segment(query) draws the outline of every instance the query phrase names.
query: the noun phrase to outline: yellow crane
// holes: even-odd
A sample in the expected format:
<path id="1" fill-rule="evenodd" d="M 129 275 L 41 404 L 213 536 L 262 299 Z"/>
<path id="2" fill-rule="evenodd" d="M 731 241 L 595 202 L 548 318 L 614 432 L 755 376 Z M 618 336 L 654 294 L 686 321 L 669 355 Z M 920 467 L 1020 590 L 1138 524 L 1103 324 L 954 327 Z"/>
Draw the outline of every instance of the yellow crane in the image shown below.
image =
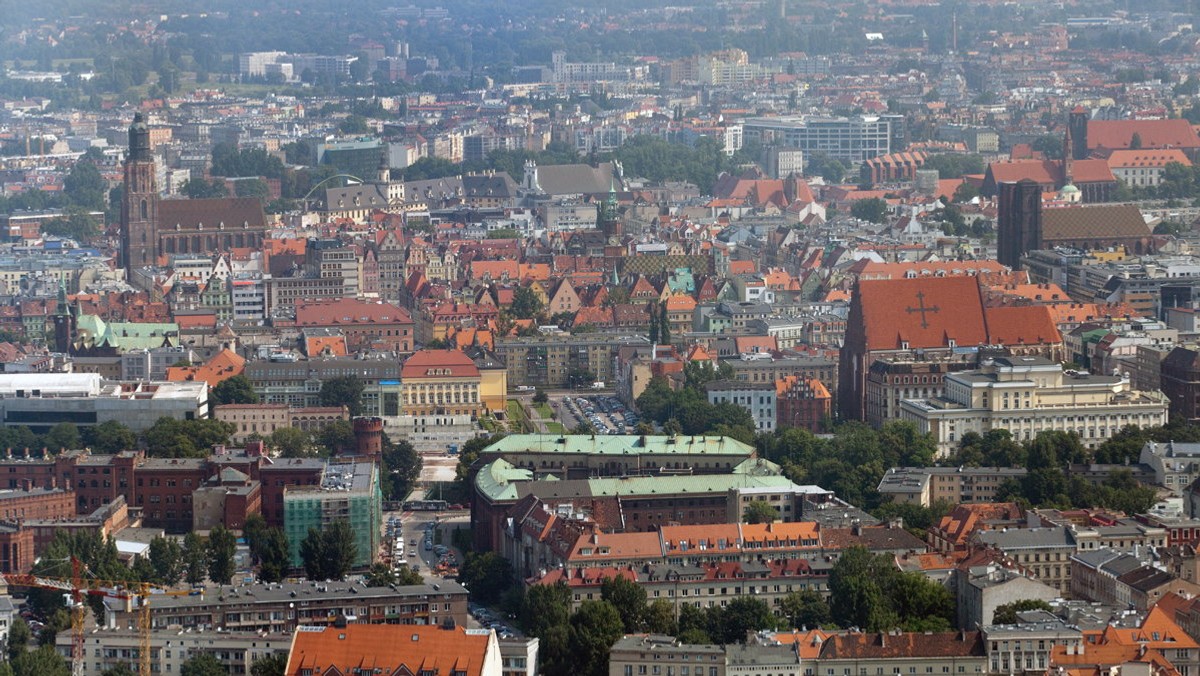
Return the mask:
<path id="1" fill-rule="evenodd" d="M 155 595 L 173 596 L 202 595 L 202 590 L 174 590 L 150 583 L 106 580 L 85 576 L 85 567 L 76 559 L 71 559 L 72 574 L 70 578 L 25 574 L 0 573 L 0 578 L 9 585 L 62 591 L 69 599 L 72 634 L 72 671 L 75 676 L 82 674 L 85 655 L 84 646 L 84 623 L 86 612 L 84 602 L 87 596 L 100 596 L 125 600 L 127 609 L 132 610 L 136 599 L 138 612 L 139 652 L 138 676 L 151 676 L 151 629 L 150 598 Z"/>

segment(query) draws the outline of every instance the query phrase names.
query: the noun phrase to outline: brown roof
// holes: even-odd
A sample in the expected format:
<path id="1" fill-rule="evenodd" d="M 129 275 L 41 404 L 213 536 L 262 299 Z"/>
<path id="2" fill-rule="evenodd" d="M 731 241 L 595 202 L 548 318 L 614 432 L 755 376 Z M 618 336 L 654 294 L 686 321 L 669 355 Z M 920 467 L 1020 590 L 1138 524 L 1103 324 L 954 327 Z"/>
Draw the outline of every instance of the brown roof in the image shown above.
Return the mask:
<path id="1" fill-rule="evenodd" d="M 213 198 L 211 199 L 177 199 L 161 200 L 158 209 L 158 220 L 161 228 L 168 230 L 178 224 L 182 230 L 195 229 L 201 225 L 214 228 L 224 224 L 225 228 L 245 227 L 261 229 L 266 228 L 266 219 L 261 199 L 257 198 Z"/>
<path id="2" fill-rule="evenodd" d="M 1140 137 L 1142 148 L 1200 148 L 1200 138 L 1189 122 L 1184 119 L 1163 119 L 1159 120 L 1092 120 L 1087 123 L 1087 144 L 1089 149 L 1129 149 L 1134 133 Z"/>
<path id="3" fill-rule="evenodd" d="M 441 350 L 427 349 L 416 352 L 404 362 L 401 371 L 401 379 L 409 379 L 431 377 L 479 377 L 479 371 L 473 360 L 464 353 L 457 350 Z"/>
<path id="4" fill-rule="evenodd" d="M 321 630 L 298 631 L 294 638 L 285 673 L 289 676 L 296 676 L 303 672 L 323 674 L 335 667 L 340 674 L 351 674 L 365 667 L 383 674 L 403 673 L 439 673 L 445 675 L 461 672 L 467 676 L 481 676 L 489 652 L 494 651 L 491 635 L 468 631 L 463 627 L 445 628 L 434 625 L 349 624 L 345 627 L 328 626 Z"/>
<path id="5" fill-rule="evenodd" d="M 1062 341 L 1062 336 L 1054 321 L 1054 316 L 1047 306 L 1036 305 L 1032 306 L 1016 306 L 994 307 L 985 309 L 985 317 L 990 343 L 1001 345 L 1038 345 L 1058 343 Z"/>
<path id="6" fill-rule="evenodd" d="M 1044 240 L 1133 238 L 1149 237 L 1152 233 L 1136 206 L 1129 204 L 1103 204 L 1052 208 L 1044 208 L 1042 220 L 1042 235 Z"/>
<path id="7" fill-rule="evenodd" d="M 341 326 L 391 324 L 413 324 L 410 313 L 403 308 L 387 303 L 362 301 L 354 299 L 338 299 L 336 300 L 320 300 L 298 301 L 296 305 L 296 324 L 301 327 L 312 326 Z"/>
<path id="8" fill-rule="evenodd" d="M 1060 185 L 1063 175 L 1062 162 L 1057 160 L 1011 160 L 991 163 L 988 168 L 996 184 L 1004 182 L 1016 182 L 1027 178 L 1043 185 Z M 1116 180 L 1107 162 L 1101 159 L 1072 161 L 1072 179 L 1075 183 L 1112 182 Z"/>
<path id="9" fill-rule="evenodd" d="M 821 659 L 860 659 L 946 657 L 984 657 L 984 644 L 980 631 L 927 633 L 905 632 L 888 635 L 882 633 L 833 635 L 828 638 L 821 652 Z"/>

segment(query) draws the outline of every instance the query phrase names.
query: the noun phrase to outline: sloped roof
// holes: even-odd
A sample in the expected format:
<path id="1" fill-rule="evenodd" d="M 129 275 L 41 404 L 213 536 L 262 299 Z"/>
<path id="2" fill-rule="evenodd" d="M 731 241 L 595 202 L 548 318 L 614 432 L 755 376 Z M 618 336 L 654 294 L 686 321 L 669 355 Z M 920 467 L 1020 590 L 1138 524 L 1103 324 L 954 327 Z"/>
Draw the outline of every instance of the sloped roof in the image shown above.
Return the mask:
<path id="1" fill-rule="evenodd" d="M 1033 305 L 1031 306 L 1010 306 L 986 308 L 984 312 L 990 345 L 1039 345 L 1062 342 L 1062 337 L 1054 321 L 1054 316 L 1046 306 Z"/>
<path id="2" fill-rule="evenodd" d="M 303 671 L 315 674 L 324 674 L 335 667 L 340 674 L 352 674 L 363 668 L 385 674 L 403 673 L 402 667 L 410 674 L 433 673 L 448 675 L 461 672 L 467 676 L 480 676 L 490 651 L 498 663 L 499 656 L 490 631 L 469 630 L 462 627 L 444 628 L 437 625 L 351 624 L 344 627 L 329 626 L 321 628 L 307 627 L 295 633 L 285 673 L 289 676 L 297 676 Z"/>
<path id="3" fill-rule="evenodd" d="M 365 325 L 386 324 L 407 324 L 413 322 L 408 310 L 389 303 L 360 301 L 355 299 L 344 298 L 330 301 L 326 300 L 300 301 L 296 303 L 296 323 L 298 327 L 313 326 Z"/>
<path id="4" fill-rule="evenodd" d="M 193 229 L 202 224 L 213 229 L 222 224 L 229 229 L 245 225 L 249 228 L 265 229 L 266 219 L 261 199 L 257 198 L 214 198 L 212 199 L 171 199 L 159 201 L 158 220 L 162 229 L 168 230 L 178 224 L 181 229 Z"/>
<path id="5" fill-rule="evenodd" d="M 615 183 L 612 162 L 604 162 L 595 167 L 588 164 L 571 164 L 539 166 L 538 171 L 538 181 L 544 192 L 550 195 L 577 194 L 596 194 L 609 192 Z"/>
<path id="6" fill-rule="evenodd" d="M 970 277 L 932 277 L 925 278 L 859 281 L 855 298 L 861 308 L 868 350 L 898 349 L 905 342 L 913 349 L 945 346 L 950 339 L 963 346 L 986 344 L 988 334 L 977 280 Z"/>
<path id="7" fill-rule="evenodd" d="M 1187 166 L 1191 166 L 1191 162 L 1187 156 L 1182 150 L 1173 148 L 1165 149 L 1114 150 L 1110 153 L 1107 160 L 1110 167 L 1117 168 L 1163 167 L 1171 163 L 1177 163 Z"/>
<path id="8" fill-rule="evenodd" d="M 1138 134 L 1143 148 L 1200 148 L 1200 137 L 1186 119 L 1162 119 L 1160 120 L 1089 120 L 1087 128 L 1087 144 L 1089 149 L 1129 149 L 1134 134 Z"/>
<path id="9" fill-rule="evenodd" d="M 1153 233 L 1136 206 L 1131 204 L 1098 204 L 1043 209 L 1042 217 L 1042 237 L 1046 240 L 1079 239 L 1140 238 L 1149 236 Z"/>
<path id="10" fill-rule="evenodd" d="M 417 351 L 404 362 L 401 371 L 401 379 L 407 379 L 433 377 L 479 377 L 479 371 L 473 360 L 461 351 L 452 349 L 441 350 L 428 349 Z"/>

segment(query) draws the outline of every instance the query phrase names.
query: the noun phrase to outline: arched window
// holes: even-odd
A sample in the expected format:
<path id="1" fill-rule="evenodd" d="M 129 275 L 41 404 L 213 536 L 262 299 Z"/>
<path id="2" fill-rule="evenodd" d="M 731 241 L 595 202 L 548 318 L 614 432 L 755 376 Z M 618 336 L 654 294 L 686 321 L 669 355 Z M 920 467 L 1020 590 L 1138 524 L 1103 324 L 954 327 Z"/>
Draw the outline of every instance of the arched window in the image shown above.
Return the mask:
<path id="1" fill-rule="evenodd" d="M 147 200 L 142 199 L 140 203 L 140 218 L 144 220 L 148 218 L 148 207 Z"/>

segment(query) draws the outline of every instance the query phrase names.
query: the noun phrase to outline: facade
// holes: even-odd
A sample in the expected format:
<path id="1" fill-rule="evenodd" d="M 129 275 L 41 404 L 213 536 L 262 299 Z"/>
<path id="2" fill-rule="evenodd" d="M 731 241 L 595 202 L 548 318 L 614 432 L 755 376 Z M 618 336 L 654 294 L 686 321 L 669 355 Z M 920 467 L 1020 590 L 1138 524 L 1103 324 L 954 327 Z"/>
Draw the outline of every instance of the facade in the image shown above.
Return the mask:
<path id="1" fill-rule="evenodd" d="M 1028 474 L 1025 468 L 974 467 L 933 467 L 921 468 L 893 467 L 885 474 L 877 489 L 881 494 L 890 496 L 895 503 L 911 503 L 929 507 L 938 502 L 954 505 L 969 503 L 991 503 L 995 501 L 997 489 L 1005 481 L 1018 480 Z"/>
<path id="2" fill-rule="evenodd" d="M 1200 420 L 1200 350 L 1183 346 L 1176 346 L 1163 358 L 1160 368 L 1160 386 L 1169 401 L 1171 414 L 1191 422 Z"/>
<path id="3" fill-rule="evenodd" d="M 326 329 L 338 331 L 346 337 L 348 348 L 353 351 L 382 344 L 386 349 L 402 352 L 412 352 L 415 332 L 415 324 L 407 310 L 389 303 L 369 302 L 348 298 L 314 302 L 296 302 L 296 327 L 303 329 Z"/>
<path id="4" fill-rule="evenodd" d="M 729 472 L 745 461 L 757 457 L 753 446 L 728 437 L 706 436 L 679 436 L 599 435 L 593 437 L 581 435 L 526 434 L 522 435 L 508 435 L 482 450 L 479 455 L 480 466 L 502 459 L 519 469 L 538 471 L 553 469 L 572 479 L 649 475 L 678 470 L 691 474 L 720 474 Z"/>
<path id="5" fill-rule="evenodd" d="M 1010 429 L 1015 441 L 1033 440 L 1041 431 L 1072 431 L 1077 433 L 1086 447 L 1095 447 L 1127 425 L 1148 427 L 1164 425 L 1167 419 L 1167 400 L 1161 393 L 1133 391 L 1127 376 L 1106 376 L 1063 370 L 1062 365 L 1040 357 L 1001 357 L 975 371 L 962 372 L 946 376 L 945 395 L 939 398 L 907 400 L 901 403 L 902 419 L 913 422 L 921 432 L 933 434 L 940 454 L 952 453 L 965 433 L 974 432 L 983 435 L 993 428 Z"/>
<path id="6" fill-rule="evenodd" d="M 1179 443 L 1173 441 L 1165 443 L 1147 442 L 1140 452 L 1139 462 L 1153 470 L 1155 484 L 1182 495 L 1200 476 L 1200 444 L 1190 443 Z"/>
<path id="7" fill-rule="evenodd" d="M 763 147 L 774 145 L 797 149 L 808 155 L 822 153 L 844 162 L 857 163 L 891 152 L 891 120 L 883 117 L 864 116 L 852 118 L 785 117 L 765 118 L 750 118 L 743 121 L 743 139 L 744 143 L 759 142 Z"/>
<path id="8" fill-rule="evenodd" d="M 310 676 L 314 674 L 359 674 L 365 671 L 363 664 L 371 665 L 370 671 L 378 670 L 381 674 L 432 674 L 442 676 L 503 676 L 500 648 L 494 631 L 487 629 L 470 629 L 454 626 L 398 626 L 391 624 L 361 625 L 329 626 L 296 632 L 284 674 L 288 676 Z"/>
<path id="9" fill-rule="evenodd" d="M 400 415 L 400 362 L 393 360 L 336 358 L 307 361 L 255 361 L 247 363 L 244 375 L 250 380 L 263 403 L 290 405 L 296 407 L 318 407 L 321 382 L 338 376 L 353 375 L 364 383 L 363 404 L 364 415 Z"/>
<path id="10" fill-rule="evenodd" d="M 293 632 L 300 626 L 327 626 L 335 617 L 344 616 L 354 624 L 439 625 L 448 620 L 464 626 L 469 618 L 466 589 L 451 580 L 431 584 L 390 587 L 364 587 L 359 583 L 315 582 L 206 587 L 201 595 L 156 597 L 150 605 L 152 629 L 203 632 Z M 126 609 L 123 603 L 109 603 L 105 618 L 119 626 L 136 626 L 140 609 Z"/>
<path id="11" fill-rule="evenodd" d="M 997 607 L 1025 599 L 1051 601 L 1061 596 L 1058 589 L 1027 577 L 1018 572 L 994 565 L 985 565 L 958 571 L 955 578 L 957 625 L 961 627 L 980 627 L 992 624 Z"/>
<path id="12" fill-rule="evenodd" d="M 624 334 L 586 333 L 578 335 L 545 335 L 533 337 L 505 337 L 496 339 L 495 350 L 507 366 L 509 382 L 540 387 L 564 387 L 568 385 L 568 375 L 572 369 L 583 369 L 593 373 L 598 381 L 615 382 L 614 358 L 620 347 L 634 345 L 650 347 L 648 340 L 643 334 Z"/>
<path id="13" fill-rule="evenodd" d="M 229 674 L 247 675 L 254 661 L 268 656 L 287 656 L 293 639 L 292 632 L 259 633 L 155 630 L 150 633 L 150 663 L 153 674 L 178 674 L 183 663 L 193 657 L 203 654 L 211 655 L 219 661 Z M 142 641 L 140 633 L 134 629 L 102 627 L 88 633 L 84 641 L 85 658 L 78 673 L 84 676 L 101 676 L 107 669 L 121 665 L 135 665 L 139 664 Z M 59 632 L 55 646 L 60 654 L 69 661 L 72 653 L 72 632 Z"/>
<path id="14" fill-rule="evenodd" d="M 326 467 L 319 485 L 294 487 L 285 490 L 283 495 L 284 529 L 289 545 L 292 565 L 299 568 L 303 562 L 300 553 L 300 545 L 311 529 L 322 530 L 338 520 L 347 522 L 356 536 L 356 558 L 353 566 L 365 568 L 374 562 L 381 538 L 382 514 L 382 497 L 378 465 L 374 463 L 331 463 Z"/>
<path id="15" fill-rule="evenodd" d="M 402 410 L 406 416 L 433 416 L 440 415 L 457 416 L 468 415 L 475 419 L 484 412 L 480 396 L 481 384 L 481 372 L 471 357 L 459 350 L 420 350 L 405 360 L 401 370 Z"/>
<path id="16" fill-rule="evenodd" d="M 349 420 L 348 410 L 344 407 L 295 407 L 284 404 L 227 404 L 215 407 L 214 418 L 235 425 L 235 430 L 230 440 L 240 442 L 254 434 L 265 438 L 280 428 L 291 427 L 310 432 L 316 432 L 338 420 Z"/>
<path id="17" fill-rule="evenodd" d="M 136 431 L 147 429 L 163 416 L 181 420 L 209 418 L 207 383 L 201 382 L 148 382 L 120 383 L 103 380 L 98 374 L 17 373 L 0 375 L 0 420 L 6 426 L 23 425 L 38 433 L 44 433 L 57 424 L 67 422 L 82 427 L 91 427 L 111 420 L 121 422 Z"/>
<path id="18" fill-rule="evenodd" d="M 733 380 L 719 380 L 704 384 L 709 404 L 731 403 L 746 410 L 753 419 L 758 432 L 771 432 L 776 428 L 777 408 L 777 395 L 774 383 L 755 383 Z"/>
<path id="19" fill-rule="evenodd" d="M 669 635 L 628 635 L 618 640 L 611 648 L 609 654 L 609 676 L 647 676 L 657 669 L 657 676 L 665 676 L 669 670 L 672 676 L 684 676 L 684 668 L 688 669 L 687 676 L 726 676 L 725 650 L 723 646 L 704 644 L 684 644 Z"/>
<path id="20" fill-rule="evenodd" d="M 877 359 L 870 367 L 866 382 L 866 420 L 871 426 L 879 427 L 889 421 L 901 419 L 900 404 L 905 399 L 941 397 L 944 393 L 944 379 L 948 374 L 970 369 L 976 366 L 975 355 L 957 355 L 938 360 L 898 359 Z"/>
<path id="21" fill-rule="evenodd" d="M 829 391 L 821 381 L 814 378 L 805 379 L 799 376 L 788 376 L 776 382 L 777 409 L 776 428 L 780 429 L 790 427 L 805 429 L 816 434 L 825 432 L 832 418 L 832 397 Z"/>

